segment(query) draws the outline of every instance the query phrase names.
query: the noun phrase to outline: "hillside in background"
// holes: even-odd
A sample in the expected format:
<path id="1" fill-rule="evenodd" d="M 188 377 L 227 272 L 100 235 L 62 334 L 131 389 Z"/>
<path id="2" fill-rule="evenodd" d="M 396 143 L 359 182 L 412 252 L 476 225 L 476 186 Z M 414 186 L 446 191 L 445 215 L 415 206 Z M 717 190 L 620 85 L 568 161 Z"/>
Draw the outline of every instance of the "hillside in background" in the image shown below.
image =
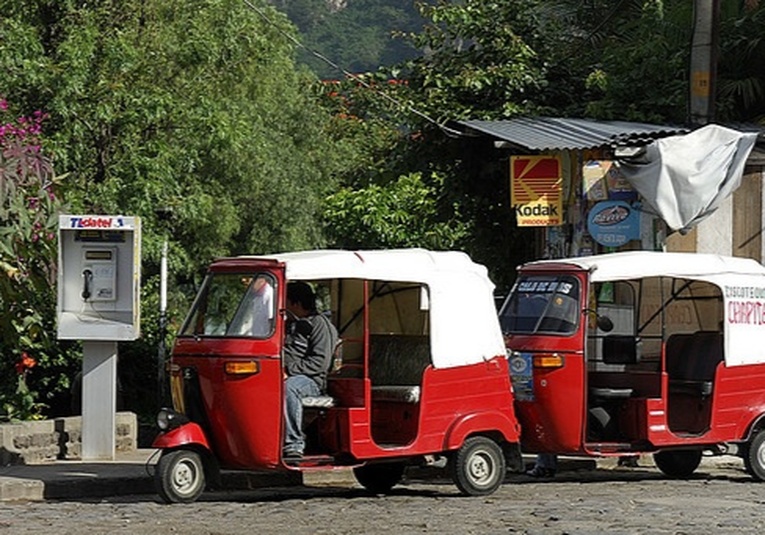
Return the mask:
<path id="1" fill-rule="evenodd" d="M 381 65 L 394 65 L 417 55 L 418 51 L 406 40 L 393 34 L 404 32 L 418 32 L 424 23 L 415 6 L 415 0 L 271 0 L 272 4 L 285 13 L 301 32 L 303 45 L 320 53 L 345 70 L 355 73 L 374 71 Z M 327 79 L 337 78 L 341 75 L 329 65 L 305 50 L 300 50 L 299 60 L 308 65 L 320 78 Z"/>

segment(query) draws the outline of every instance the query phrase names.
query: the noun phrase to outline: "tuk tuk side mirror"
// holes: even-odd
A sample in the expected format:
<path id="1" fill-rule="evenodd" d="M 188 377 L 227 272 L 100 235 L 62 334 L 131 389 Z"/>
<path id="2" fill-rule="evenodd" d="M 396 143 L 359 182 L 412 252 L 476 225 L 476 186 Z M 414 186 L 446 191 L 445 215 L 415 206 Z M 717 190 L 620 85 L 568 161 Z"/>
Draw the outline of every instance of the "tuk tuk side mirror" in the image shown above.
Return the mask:
<path id="1" fill-rule="evenodd" d="M 610 332 L 613 330 L 614 326 L 613 322 L 610 318 L 606 316 L 598 315 L 596 322 L 599 329 L 604 332 Z"/>
<path id="2" fill-rule="evenodd" d="M 583 310 L 583 313 L 588 314 L 592 314 L 596 316 L 596 324 L 599 329 L 604 332 L 610 332 L 614 329 L 614 325 L 612 320 L 608 317 L 603 315 L 599 315 L 596 310 L 588 308 Z"/>

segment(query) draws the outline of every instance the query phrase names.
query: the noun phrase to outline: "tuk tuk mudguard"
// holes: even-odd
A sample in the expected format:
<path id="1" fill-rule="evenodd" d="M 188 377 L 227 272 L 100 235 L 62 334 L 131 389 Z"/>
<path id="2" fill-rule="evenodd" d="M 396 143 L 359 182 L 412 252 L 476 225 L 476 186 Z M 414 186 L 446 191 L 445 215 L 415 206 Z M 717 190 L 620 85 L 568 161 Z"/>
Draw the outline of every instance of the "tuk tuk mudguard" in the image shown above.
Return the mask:
<path id="1" fill-rule="evenodd" d="M 741 441 L 744 442 L 748 442 L 752 440 L 759 430 L 765 428 L 765 407 L 757 407 L 759 415 L 753 418 L 747 425 L 744 433 L 743 433 Z"/>
<path id="2" fill-rule="evenodd" d="M 165 450 L 175 449 L 185 446 L 196 445 L 209 452 L 211 449 L 204 433 L 200 426 L 195 423 L 191 422 L 172 430 L 163 433 L 157 436 L 152 443 L 152 447 Z"/>
<path id="3" fill-rule="evenodd" d="M 452 451 L 458 449 L 469 436 L 482 435 L 500 439 L 507 443 L 518 444 L 520 440 L 520 428 L 519 424 L 498 411 L 488 411 L 468 414 L 461 417 L 452 424 L 445 437 L 445 451 Z"/>

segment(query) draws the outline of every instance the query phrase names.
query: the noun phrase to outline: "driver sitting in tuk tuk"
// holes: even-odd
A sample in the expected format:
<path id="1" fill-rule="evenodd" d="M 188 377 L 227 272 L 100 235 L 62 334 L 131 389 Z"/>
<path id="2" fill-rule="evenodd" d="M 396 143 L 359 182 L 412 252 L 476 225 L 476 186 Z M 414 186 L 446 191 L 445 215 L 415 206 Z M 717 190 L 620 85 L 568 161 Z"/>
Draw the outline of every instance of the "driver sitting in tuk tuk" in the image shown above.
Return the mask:
<path id="1" fill-rule="evenodd" d="M 337 330 L 327 317 L 316 310 L 316 297 L 310 285 L 301 281 L 289 283 L 287 287 L 287 299 L 286 308 L 288 315 L 284 348 L 285 394 L 285 407 L 286 427 L 283 457 L 292 460 L 299 459 L 304 455 L 305 441 L 301 426 L 303 413 L 302 398 L 322 395 L 326 388 L 326 381 L 338 335 Z"/>

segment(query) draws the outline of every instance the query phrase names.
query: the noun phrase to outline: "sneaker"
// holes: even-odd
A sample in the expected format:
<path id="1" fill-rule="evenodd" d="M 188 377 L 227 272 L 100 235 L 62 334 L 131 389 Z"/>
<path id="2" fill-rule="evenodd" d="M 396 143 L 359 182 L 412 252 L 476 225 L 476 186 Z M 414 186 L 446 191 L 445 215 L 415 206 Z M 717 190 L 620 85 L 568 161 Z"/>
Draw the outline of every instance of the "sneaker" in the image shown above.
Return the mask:
<path id="1" fill-rule="evenodd" d="M 283 457 L 285 461 L 296 461 L 302 459 L 303 453 L 297 450 L 283 450 Z"/>
<path id="2" fill-rule="evenodd" d="M 556 472 L 554 469 L 546 468 L 536 466 L 531 469 L 525 472 L 526 475 L 531 477 L 538 478 L 550 478 L 554 477 Z"/>

